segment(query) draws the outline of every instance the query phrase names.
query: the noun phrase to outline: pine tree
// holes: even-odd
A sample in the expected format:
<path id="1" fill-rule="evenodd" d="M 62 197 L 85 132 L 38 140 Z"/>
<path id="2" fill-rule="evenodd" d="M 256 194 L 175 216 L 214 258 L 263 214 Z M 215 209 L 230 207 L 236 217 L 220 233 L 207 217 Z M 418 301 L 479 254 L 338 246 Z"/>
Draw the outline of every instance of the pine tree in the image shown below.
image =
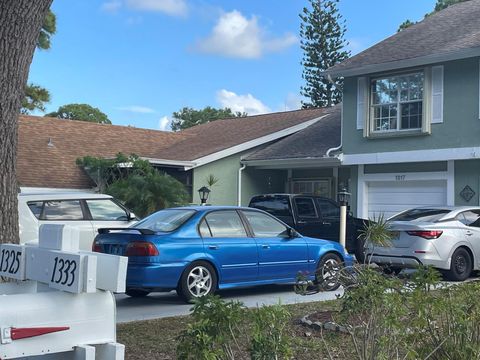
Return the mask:
<path id="1" fill-rule="evenodd" d="M 329 79 L 321 74 L 322 72 L 346 59 L 350 56 L 350 52 L 345 50 L 347 43 L 344 38 L 346 30 L 345 22 L 337 7 L 339 0 L 309 0 L 311 4 L 311 9 L 305 7 L 300 15 L 302 22 L 300 27 L 301 47 L 304 52 L 301 64 L 305 67 L 302 76 L 306 84 L 301 87 L 301 94 L 310 101 L 303 102 L 303 108 L 332 106 L 340 102 L 342 98 L 342 90 L 343 78 L 337 78 Z"/>

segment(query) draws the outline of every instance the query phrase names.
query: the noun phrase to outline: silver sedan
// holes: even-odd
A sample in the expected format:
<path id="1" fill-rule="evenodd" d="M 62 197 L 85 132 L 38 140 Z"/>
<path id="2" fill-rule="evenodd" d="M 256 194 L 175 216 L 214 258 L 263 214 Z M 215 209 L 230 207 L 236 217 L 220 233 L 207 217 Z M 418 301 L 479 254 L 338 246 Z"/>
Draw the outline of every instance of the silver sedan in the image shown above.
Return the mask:
<path id="1" fill-rule="evenodd" d="M 480 207 L 425 207 L 407 210 L 388 219 L 389 227 L 392 232 L 392 240 L 385 246 L 376 246 L 368 243 L 366 249 L 367 259 L 376 264 L 389 267 L 392 271 L 397 272 L 404 268 L 411 268 L 421 265 L 430 265 L 442 271 L 452 281 L 462 281 L 468 278 L 473 270 L 480 270 Z"/>

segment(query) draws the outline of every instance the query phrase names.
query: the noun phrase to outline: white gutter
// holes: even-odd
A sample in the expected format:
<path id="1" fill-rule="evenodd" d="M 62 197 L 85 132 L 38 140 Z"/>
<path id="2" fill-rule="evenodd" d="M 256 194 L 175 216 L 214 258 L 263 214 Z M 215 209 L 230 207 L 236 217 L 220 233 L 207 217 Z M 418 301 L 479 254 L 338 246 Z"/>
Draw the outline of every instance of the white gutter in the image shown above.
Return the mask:
<path id="1" fill-rule="evenodd" d="M 325 157 L 330 157 L 331 152 L 337 151 L 341 149 L 343 145 L 343 102 L 342 100 L 341 109 L 341 132 L 340 145 L 336 147 L 331 148 L 327 150 Z"/>
<path id="2" fill-rule="evenodd" d="M 238 178 L 237 197 L 237 205 L 240 206 L 241 206 L 242 188 L 242 172 L 246 167 L 247 166 L 246 164 L 242 164 L 238 171 Z"/>
<path id="3" fill-rule="evenodd" d="M 150 162 L 149 163 L 157 165 L 159 165 L 181 167 L 185 170 L 187 170 L 191 169 L 195 167 L 196 163 L 191 161 L 181 161 L 175 160 L 161 159 L 145 157 L 141 157 L 142 160 L 146 160 Z"/>

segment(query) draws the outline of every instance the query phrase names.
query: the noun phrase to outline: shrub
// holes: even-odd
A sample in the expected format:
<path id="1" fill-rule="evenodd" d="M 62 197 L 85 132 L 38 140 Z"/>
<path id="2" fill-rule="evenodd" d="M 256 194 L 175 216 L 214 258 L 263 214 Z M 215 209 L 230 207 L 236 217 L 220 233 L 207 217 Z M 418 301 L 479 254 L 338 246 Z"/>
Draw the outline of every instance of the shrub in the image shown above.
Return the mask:
<path id="1" fill-rule="evenodd" d="M 252 360 L 267 360 L 292 359 L 292 350 L 290 338 L 286 335 L 286 327 L 290 318 L 290 314 L 286 308 L 279 304 L 272 306 L 265 306 L 255 309 L 252 314 L 253 324 L 251 344 L 250 352 Z"/>

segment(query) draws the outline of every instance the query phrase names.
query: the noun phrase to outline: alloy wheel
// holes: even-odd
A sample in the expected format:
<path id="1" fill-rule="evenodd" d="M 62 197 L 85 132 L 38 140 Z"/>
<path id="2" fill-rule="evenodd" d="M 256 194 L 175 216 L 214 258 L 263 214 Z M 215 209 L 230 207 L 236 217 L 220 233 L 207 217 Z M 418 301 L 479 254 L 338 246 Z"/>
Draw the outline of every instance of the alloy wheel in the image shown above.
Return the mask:
<path id="1" fill-rule="evenodd" d="M 211 292 L 212 286 L 212 276 L 210 272 L 206 267 L 202 266 L 197 266 L 192 268 L 187 277 L 187 290 L 191 293 L 193 297 L 200 297 L 206 295 Z"/>

